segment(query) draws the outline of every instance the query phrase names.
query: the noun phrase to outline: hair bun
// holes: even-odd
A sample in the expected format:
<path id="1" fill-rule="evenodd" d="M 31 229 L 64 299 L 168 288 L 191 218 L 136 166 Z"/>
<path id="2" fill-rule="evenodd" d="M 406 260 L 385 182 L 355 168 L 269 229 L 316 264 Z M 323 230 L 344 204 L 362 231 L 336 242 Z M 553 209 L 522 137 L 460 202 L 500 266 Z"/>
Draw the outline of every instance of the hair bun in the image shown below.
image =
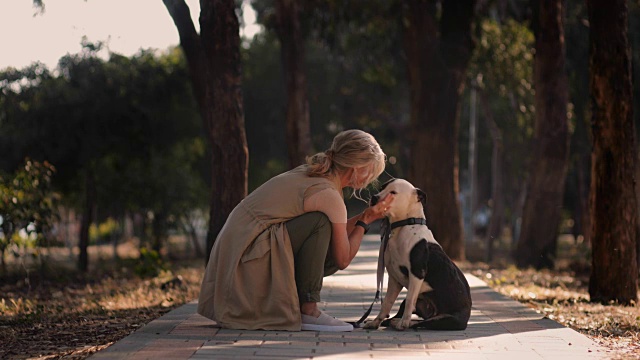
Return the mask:
<path id="1" fill-rule="evenodd" d="M 332 162 L 333 161 L 334 151 L 330 149 L 331 150 L 328 150 L 324 152 L 326 157 L 327 157 L 330 162 Z"/>

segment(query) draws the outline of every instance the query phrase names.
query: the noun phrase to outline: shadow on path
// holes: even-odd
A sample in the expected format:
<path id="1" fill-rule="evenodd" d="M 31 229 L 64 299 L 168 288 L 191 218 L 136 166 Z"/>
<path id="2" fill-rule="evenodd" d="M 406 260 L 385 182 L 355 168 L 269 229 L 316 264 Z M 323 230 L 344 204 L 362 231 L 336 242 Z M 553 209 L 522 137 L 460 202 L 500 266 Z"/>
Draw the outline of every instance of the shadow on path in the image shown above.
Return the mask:
<path id="1" fill-rule="evenodd" d="M 126 359 L 216 359 L 239 358 L 247 359 L 386 358 L 400 358 L 405 359 L 430 357 L 476 359 L 563 359 L 608 358 L 607 353 L 587 337 L 546 318 L 529 308 L 494 291 L 476 277 L 466 273 L 472 292 L 473 307 L 468 327 L 465 331 L 397 330 L 383 328 L 376 330 L 357 329 L 347 333 L 259 331 L 235 330 L 218 328 L 213 321 L 196 314 L 196 301 L 189 303 L 152 322 L 104 351 L 95 354 L 93 358 Z M 325 278 L 319 306 L 333 316 L 348 321 L 357 321 L 371 303 L 375 295 L 377 254 L 379 245 L 379 237 L 369 236 L 363 243 L 358 256 L 349 268 Z M 405 294 L 403 290 L 392 310 L 394 315 Z M 369 319 L 376 317 L 380 304 L 376 303 Z"/>

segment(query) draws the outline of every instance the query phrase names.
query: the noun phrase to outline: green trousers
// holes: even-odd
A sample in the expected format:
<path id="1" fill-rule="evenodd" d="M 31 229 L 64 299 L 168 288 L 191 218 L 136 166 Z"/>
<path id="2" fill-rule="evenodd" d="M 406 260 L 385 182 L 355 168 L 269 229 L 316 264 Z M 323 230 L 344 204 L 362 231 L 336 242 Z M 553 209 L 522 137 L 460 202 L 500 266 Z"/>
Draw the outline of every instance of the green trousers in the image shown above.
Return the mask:
<path id="1" fill-rule="evenodd" d="M 322 287 L 323 277 L 331 275 L 340 270 L 335 265 L 329 252 L 329 247 L 332 231 L 332 224 L 323 212 L 309 212 L 288 221 L 286 227 L 289 234 L 294 256 L 295 280 L 300 302 L 320 302 L 320 291 Z"/>

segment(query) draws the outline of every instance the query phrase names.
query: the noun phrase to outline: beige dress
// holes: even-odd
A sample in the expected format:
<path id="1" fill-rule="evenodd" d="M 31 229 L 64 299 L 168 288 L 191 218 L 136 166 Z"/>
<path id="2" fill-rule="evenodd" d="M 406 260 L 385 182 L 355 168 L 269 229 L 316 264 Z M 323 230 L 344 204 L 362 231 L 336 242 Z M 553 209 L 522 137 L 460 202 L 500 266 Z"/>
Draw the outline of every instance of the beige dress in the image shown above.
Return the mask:
<path id="1" fill-rule="evenodd" d="M 285 222 L 304 213 L 304 199 L 320 191 L 331 188 L 341 192 L 336 183 L 326 178 L 306 176 L 304 165 L 272 178 L 255 190 L 239 203 L 229 216 L 212 249 L 201 287 L 198 306 L 198 313 L 217 322 L 221 327 L 236 329 L 254 329 L 299 331 L 301 327 L 301 318 L 294 274 L 294 258 Z"/>

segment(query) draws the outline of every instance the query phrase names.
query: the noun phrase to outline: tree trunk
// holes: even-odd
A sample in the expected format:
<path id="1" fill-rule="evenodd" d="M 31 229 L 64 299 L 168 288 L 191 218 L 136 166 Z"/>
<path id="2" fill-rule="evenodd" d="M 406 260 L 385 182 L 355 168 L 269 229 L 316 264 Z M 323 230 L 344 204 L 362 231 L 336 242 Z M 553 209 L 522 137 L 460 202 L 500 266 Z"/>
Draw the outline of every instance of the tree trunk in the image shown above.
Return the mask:
<path id="1" fill-rule="evenodd" d="M 185 213 L 180 219 L 179 223 L 182 230 L 190 240 L 193 245 L 196 257 L 200 257 L 204 255 L 201 247 L 199 241 L 196 228 L 193 223 L 190 217 L 188 212 Z"/>
<path id="2" fill-rule="evenodd" d="M 304 42 L 299 20 L 299 9 L 297 0 L 277 0 L 276 4 L 277 14 L 277 31 L 281 47 L 281 55 L 287 92 L 286 137 L 290 167 L 293 168 L 304 163 L 307 155 L 311 155 L 312 149 L 310 135 L 310 123 L 309 106 L 307 94 L 306 76 L 304 70 Z"/>
<path id="3" fill-rule="evenodd" d="M 590 239 L 589 191 L 590 183 L 590 161 L 591 153 L 590 116 L 588 92 L 588 70 L 583 82 L 581 75 L 578 84 L 584 84 L 585 89 L 570 97 L 574 107 L 574 121 L 575 125 L 571 140 L 571 154 L 570 167 L 574 167 L 575 177 L 575 182 L 567 184 L 567 190 L 571 187 L 575 188 L 576 197 L 574 204 L 573 214 L 574 224 L 572 231 L 577 244 L 581 239 L 586 244 L 590 244 Z M 586 66 L 588 69 L 588 54 L 585 60 L 587 62 Z"/>
<path id="4" fill-rule="evenodd" d="M 201 248 L 197 234 L 195 227 L 190 224 L 189 226 L 188 224 L 188 234 L 193 244 L 195 253 L 197 257 L 199 257 L 203 256 L 203 252 Z"/>
<path id="5" fill-rule="evenodd" d="M 5 255 L 6 251 L 6 247 L 1 247 L 0 250 L 0 264 L 1 264 L 0 268 L 2 272 L 1 274 L 4 276 L 5 275 L 7 275 L 7 269 Z"/>
<path id="6" fill-rule="evenodd" d="M 527 188 L 527 193 L 523 211 L 522 226 L 515 255 L 517 266 L 522 267 L 533 266 L 537 268 L 550 268 L 554 266 L 556 248 L 567 169 L 569 149 L 569 136 L 567 112 L 568 92 L 568 79 L 564 69 L 565 59 L 562 0 L 532 1 L 534 9 L 533 24 L 536 41 L 536 53 L 534 63 L 534 77 L 536 114 L 534 139 Z"/>
<path id="7" fill-rule="evenodd" d="M 152 221 L 152 249 L 160 255 L 161 254 L 162 246 L 166 239 L 167 235 L 166 224 L 167 218 L 165 214 L 160 212 L 154 214 L 154 217 Z"/>
<path id="8" fill-rule="evenodd" d="M 623 0 L 604 1 L 598 0 L 587 0 L 590 28 L 590 67 L 589 80 L 592 105 L 592 154 L 590 199 L 591 213 L 592 266 L 589 290 L 591 301 L 605 303 L 613 300 L 625 304 L 637 301 L 637 286 L 638 272 L 636 258 L 636 246 L 638 211 L 634 185 L 634 172 L 636 163 L 635 132 L 632 114 L 632 93 L 630 48 L 627 36 L 628 22 L 628 11 L 627 2 Z"/>
<path id="9" fill-rule="evenodd" d="M 636 227 L 636 260 L 638 271 L 639 279 L 640 277 L 640 220 L 639 218 Z M 636 200 L 638 207 L 638 214 L 640 217 L 640 181 L 636 180 L 635 183 Z M 636 166 L 635 172 L 636 176 L 635 179 L 640 179 L 640 153 L 637 153 L 638 149 L 636 144 L 636 163 L 635 168 Z"/>
<path id="10" fill-rule="evenodd" d="M 449 256 L 455 259 L 464 259 L 464 243 L 459 199 L 458 166 L 458 141 L 460 98 L 464 85 L 465 74 L 473 47 L 471 24 L 474 18 L 475 0 L 445 1 L 441 3 L 441 16 L 437 19 L 438 1 L 413 0 L 405 2 L 403 19 L 404 41 L 411 95 L 411 148 L 410 181 L 427 193 L 428 200 L 425 211 L 428 223 L 435 236 Z"/>
<path id="11" fill-rule="evenodd" d="M 489 102 L 485 91 L 479 91 L 480 95 L 481 104 L 485 114 L 485 121 L 492 139 L 492 177 L 491 200 L 492 198 L 491 216 L 486 237 L 486 245 L 485 260 L 488 264 L 493 258 L 493 247 L 495 240 L 501 237 L 504 220 L 505 201 L 503 184 L 504 152 L 502 132 L 495 121 L 493 114 L 489 106 Z"/>
<path id="12" fill-rule="evenodd" d="M 590 241 L 590 231 L 589 194 L 589 164 L 588 153 L 576 155 L 575 164 L 577 174 L 576 185 L 578 196 L 574 218 L 575 223 L 573 232 L 575 240 L 577 241 L 581 235 L 583 241 L 588 244 Z"/>
<path id="13" fill-rule="evenodd" d="M 118 249 L 119 242 L 121 238 L 124 238 L 125 234 L 125 217 L 123 216 L 124 217 L 120 217 L 118 221 L 118 225 L 121 230 L 116 233 L 111 235 L 112 239 L 111 238 L 112 242 L 113 258 L 115 260 L 119 260 Z"/>
<path id="14" fill-rule="evenodd" d="M 587 126 L 587 111 L 582 111 L 576 115 L 576 124 L 571 145 L 574 149 L 572 162 L 576 173 L 576 186 L 577 197 L 573 217 L 575 222 L 573 228 L 573 234 L 576 241 L 581 237 L 586 244 L 590 243 L 591 235 L 590 237 L 591 230 L 589 208 L 589 179 L 590 165 L 589 161 L 591 154 L 591 143 L 589 135 L 589 129 Z"/>
<path id="15" fill-rule="evenodd" d="M 212 175 L 209 230 L 207 236 L 207 252 L 204 259 L 207 261 L 216 238 L 231 211 L 247 195 L 248 159 L 248 150 L 246 138 L 241 87 L 241 70 L 239 24 L 235 11 L 235 2 L 231 0 L 201 0 L 200 27 L 200 34 L 197 33 L 190 17 L 189 9 L 184 0 L 163 0 L 179 32 L 181 46 L 186 56 L 195 96 L 200 108 L 200 112 L 212 149 Z"/>
<path id="16" fill-rule="evenodd" d="M 90 226 L 93 219 L 96 199 L 95 181 L 92 169 L 89 166 L 85 180 L 85 197 L 84 208 L 82 216 L 79 238 L 79 254 L 78 269 L 85 273 L 88 271 L 88 248 L 90 233 Z"/>

